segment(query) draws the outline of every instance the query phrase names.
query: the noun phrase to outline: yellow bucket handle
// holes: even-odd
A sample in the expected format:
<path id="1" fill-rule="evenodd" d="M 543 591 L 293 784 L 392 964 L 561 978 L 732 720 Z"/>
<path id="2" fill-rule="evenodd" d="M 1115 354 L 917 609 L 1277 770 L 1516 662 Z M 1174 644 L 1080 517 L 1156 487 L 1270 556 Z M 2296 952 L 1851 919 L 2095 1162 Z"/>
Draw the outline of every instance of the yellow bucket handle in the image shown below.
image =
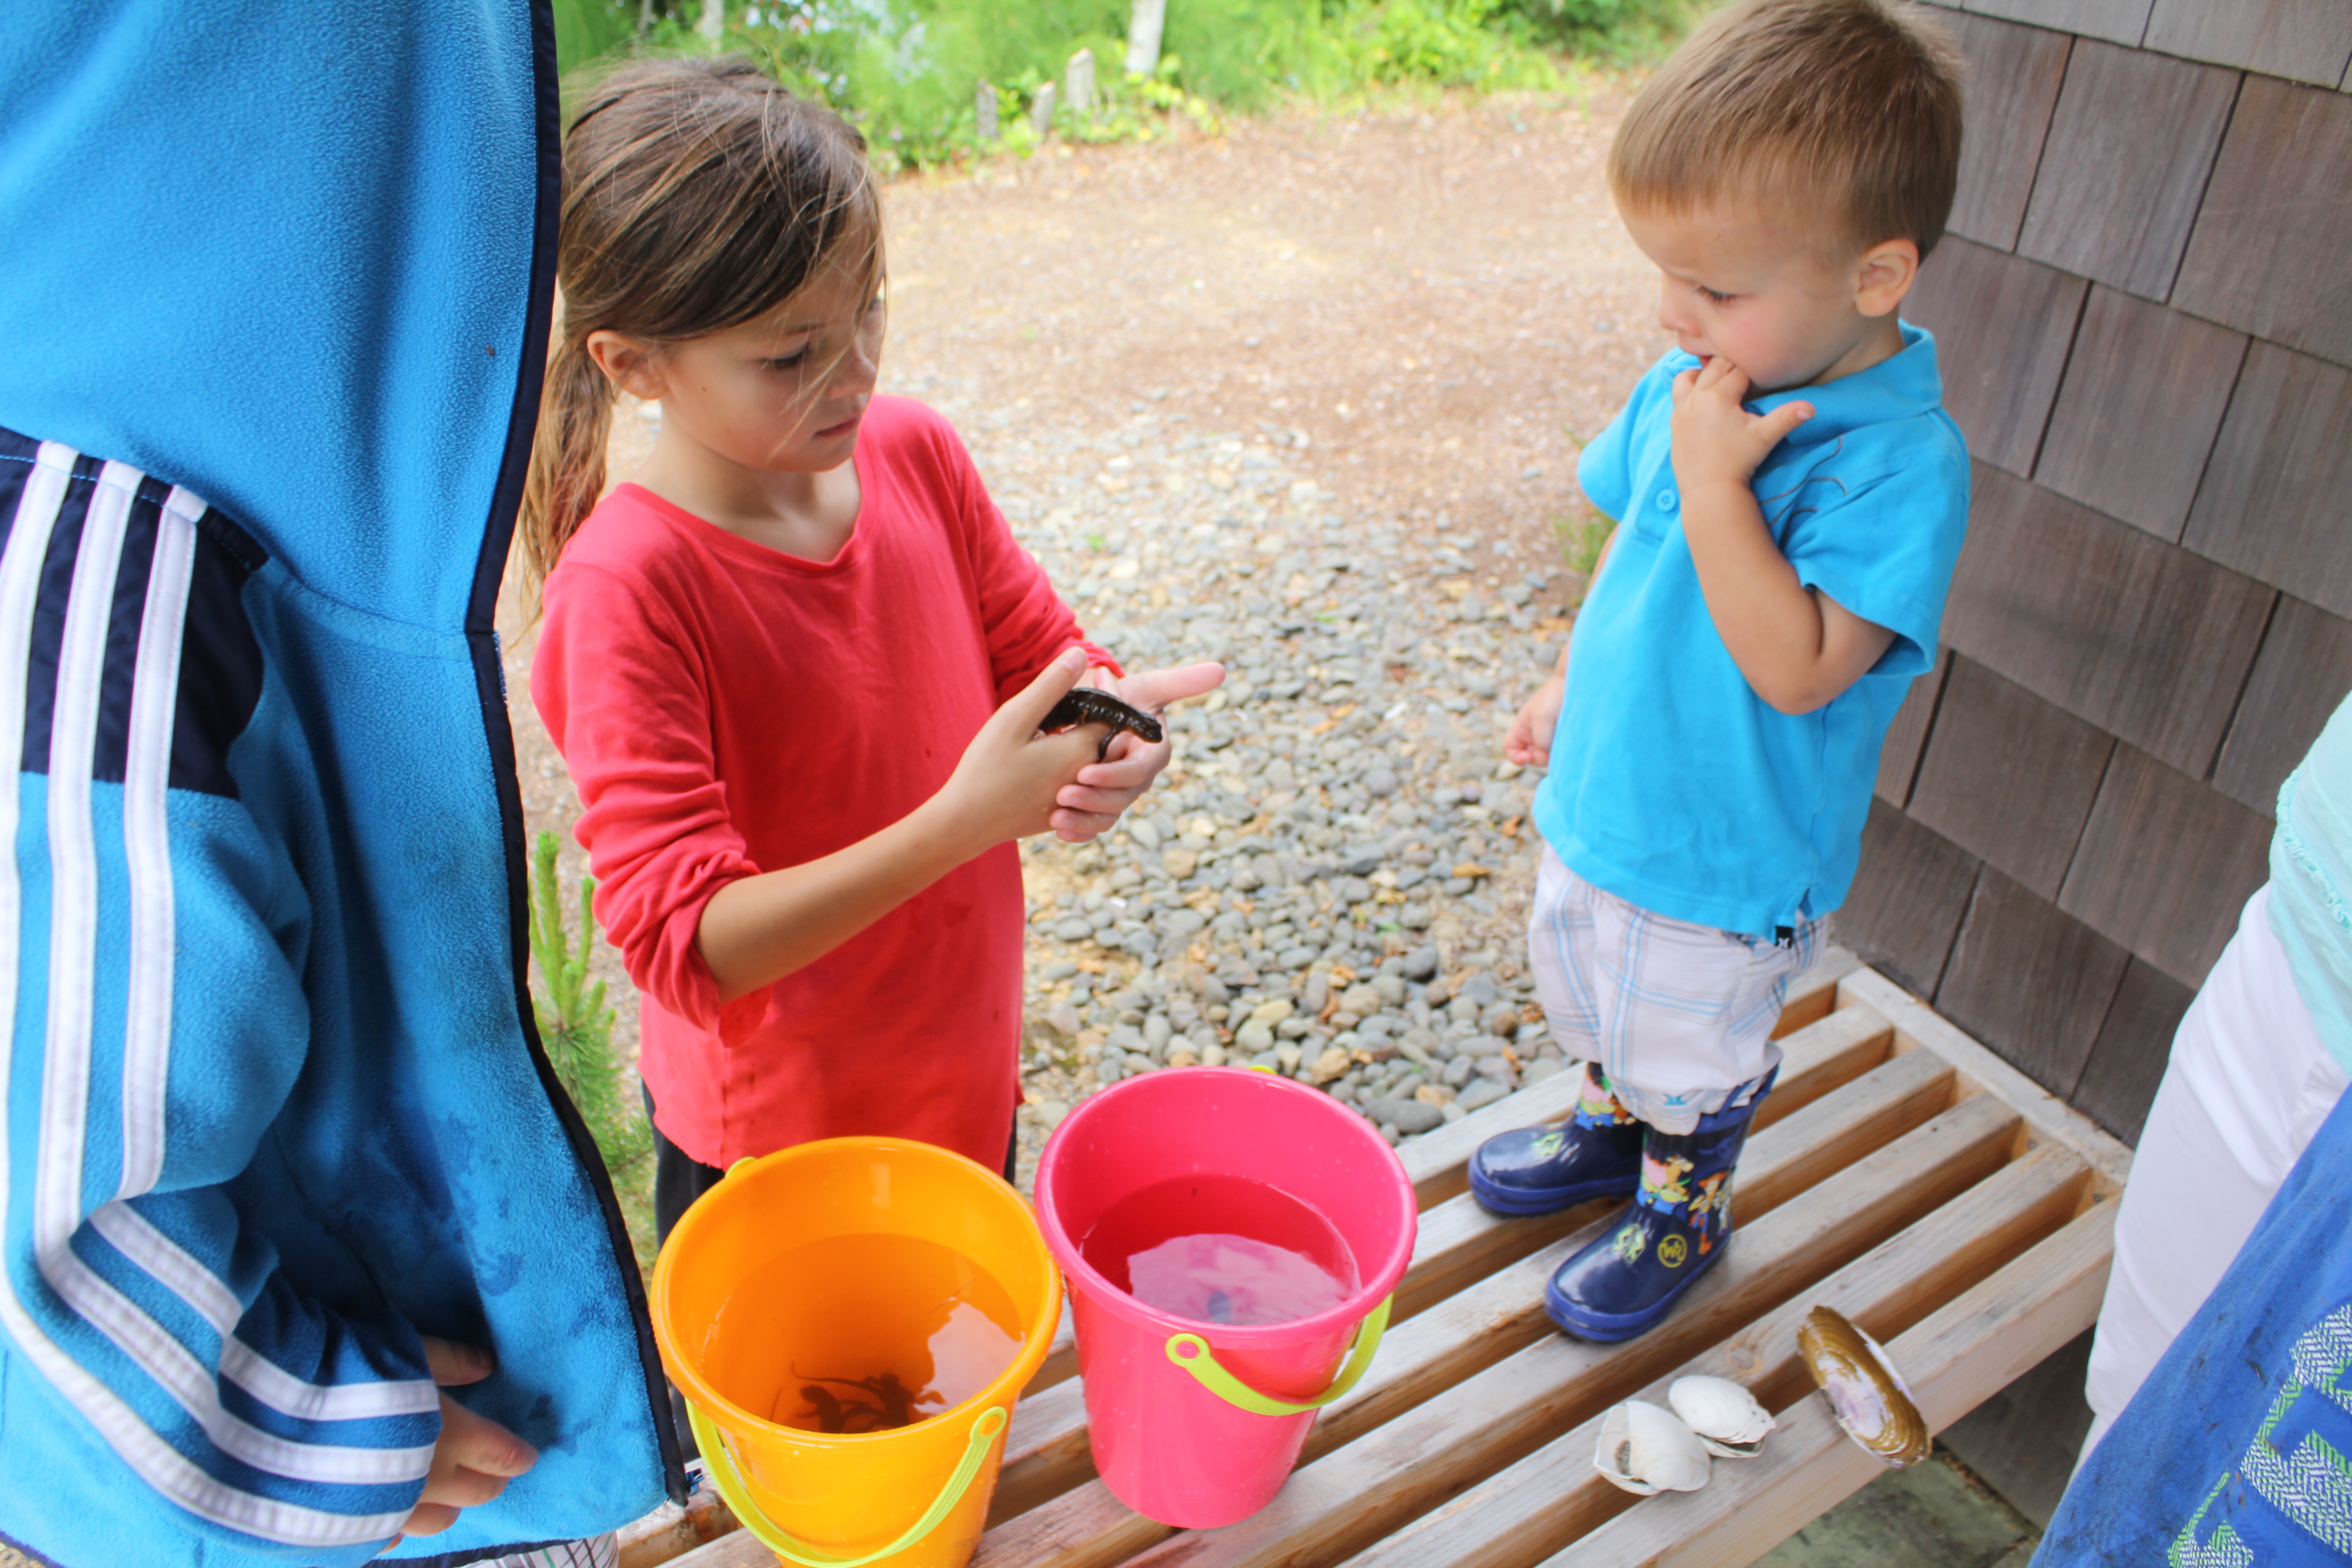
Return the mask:
<path id="1" fill-rule="evenodd" d="M 710 1478 L 720 1496 L 748 1530 L 778 1556 L 806 1568 L 859 1568 L 908 1550 L 927 1536 L 961 1502 L 981 1469 L 992 1442 L 1009 1425 L 1009 1411 L 1003 1406 L 988 1406 L 973 1423 L 964 1455 L 927 1511 L 897 1540 L 873 1552 L 854 1557 L 837 1557 L 817 1552 L 793 1540 L 771 1521 L 751 1497 L 740 1477 L 725 1439 L 698 1406 L 688 1401 L 689 1420 Z"/>
<path id="2" fill-rule="evenodd" d="M 1290 1416 L 1318 1410 L 1338 1401 L 1351 1390 L 1368 1369 L 1388 1323 L 1393 1295 L 1383 1300 L 1360 1327 L 1339 1376 L 1320 1394 L 1301 1403 L 1282 1402 L 1248 1386 L 1215 1360 L 1213 1347 L 1200 1336 L 1183 1332 L 1169 1338 L 1164 1351 L 1171 1362 L 1187 1372 L 1214 1395 L 1245 1411 L 1266 1416 Z"/>

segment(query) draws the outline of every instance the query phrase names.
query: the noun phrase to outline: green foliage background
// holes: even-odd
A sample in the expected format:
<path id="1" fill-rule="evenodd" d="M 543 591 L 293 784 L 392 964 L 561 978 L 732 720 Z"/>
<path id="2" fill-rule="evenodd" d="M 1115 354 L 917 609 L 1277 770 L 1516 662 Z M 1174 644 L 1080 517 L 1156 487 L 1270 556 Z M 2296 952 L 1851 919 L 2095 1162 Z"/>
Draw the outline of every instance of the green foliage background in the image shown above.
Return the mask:
<path id="1" fill-rule="evenodd" d="M 828 101 L 860 121 L 885 167 L 928 165 L 977 150 L 973 90 L 983 80 L 997 87 L 1007 147 L 1018 153 L 1032 144 L 1024 107 L 1080 47 L 1093 49 L 1103 105 L 1085 121 L 1064 110 L 1056 129 L 1080 141 L 1148 136 L 1166 111 L 1181 110 L 1206 124 L 1220 111 L 1258 111 L 1287 98 L 1331 103 L 1383 89 L 1551 89 L 1564 85 L 1563 58 L 1628 59 L 1657 51 L 1704 0 L 1169 0 L 1160 72 L 1150 81 L 1124 78 L 1127 0 L 726 0 L 724 48 L 752 54 L 794 88 Z M 559 58 L 565 71 L 627 49 L 687 50 L 710 47 L 695 32 L 702 0 L 554 0 Z"/>

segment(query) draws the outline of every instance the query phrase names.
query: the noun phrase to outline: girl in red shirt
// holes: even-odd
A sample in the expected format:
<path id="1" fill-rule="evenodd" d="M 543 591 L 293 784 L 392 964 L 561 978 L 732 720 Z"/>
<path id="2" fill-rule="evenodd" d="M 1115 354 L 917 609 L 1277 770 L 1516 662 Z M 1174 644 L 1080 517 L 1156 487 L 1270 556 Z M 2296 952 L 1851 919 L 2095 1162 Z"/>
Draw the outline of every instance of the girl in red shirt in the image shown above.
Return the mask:
<path id="1" fill-rule="evenodd" d="M 885 324 L 879 204 L 857 132 L 737 61 L 676 61 L 626 66 L 590 96 L 567 137 L 559 272 L 563 306 L 525 505 L 525 543 L 545 609 L 531 694 L 579 788 L 599 914 L 642 993 L 642 1070 L 657 1133 L 659 1229 L 736 1160 L 817 1137 L 903 1135 L 1008 1164 L 1017 1088 L 1024 918 L 1016 837 L 1050 831 L 1077 842 L 1104 831 L 1165 765 L 1170 749 L 1122 732 L 1097 762 L 1098 728 L 1041 736 L 1045 711 L 1085 674 L 1147 710 L 1208 690 L 1223 678 L 1213 664 L 1129 677 L 1082 633 L 1038 565 L 1014 541 L 952 429 L 922 405 L 874 394 Z M 656 447 L 636 476 L 598 501 L 614 387 L 662 405 Z"/>

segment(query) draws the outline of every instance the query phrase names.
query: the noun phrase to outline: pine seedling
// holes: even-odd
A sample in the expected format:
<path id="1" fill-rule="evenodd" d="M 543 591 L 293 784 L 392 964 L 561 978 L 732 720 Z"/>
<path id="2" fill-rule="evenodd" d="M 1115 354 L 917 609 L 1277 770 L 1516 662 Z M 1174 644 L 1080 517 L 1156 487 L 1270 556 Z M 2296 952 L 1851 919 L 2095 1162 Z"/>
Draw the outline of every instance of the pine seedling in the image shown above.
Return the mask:
<path id="1" fill-rule="evenodd" d="M 609 1173 L 622 1185 L 643 1165 L 652 1151 L 651 1128 L 627 1092 L 627 1076 L 612 1040 L 616 1011 L 607 1004 L 605 983 L 589 977 L 589 961 L 598 935 L 592 906 L 595 879 L 583 876 L 578 892 L 578 935 L 576 943 L 569 928 L 556 864 L 561 841 L 553 832 L 540 832 L 533 845 L 530 887 L 530 947 L 546 986 L 545 994 L 535 989 L 531 998 L 542 1043 L 557 1075 L 595 1141 Z"/>

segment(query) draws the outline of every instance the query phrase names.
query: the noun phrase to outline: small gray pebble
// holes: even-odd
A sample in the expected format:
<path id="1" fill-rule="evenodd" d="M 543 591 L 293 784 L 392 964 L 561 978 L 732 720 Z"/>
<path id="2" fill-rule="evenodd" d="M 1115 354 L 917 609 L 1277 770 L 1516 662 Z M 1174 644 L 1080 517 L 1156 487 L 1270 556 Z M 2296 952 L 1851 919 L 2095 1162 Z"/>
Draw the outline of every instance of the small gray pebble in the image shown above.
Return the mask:
<path id="1" fill-rule="evenodd" d="M 1455 1102 L 1466 1113 L 1479 1110 L 1505 1099 L 1511 1091 L 1500 1082 L 1491 1078 L 1483 1078 L 1465 1089 Z"/>
<path id="2" fill-rule="evenodd" d="M 1459 1089 L 1471 1077 L 1475 1065 L 1474 1059 L 1466 1056 L 1458 1056 L 1447 1063 L 1441 1075 L 1444 1082 Z"/>

